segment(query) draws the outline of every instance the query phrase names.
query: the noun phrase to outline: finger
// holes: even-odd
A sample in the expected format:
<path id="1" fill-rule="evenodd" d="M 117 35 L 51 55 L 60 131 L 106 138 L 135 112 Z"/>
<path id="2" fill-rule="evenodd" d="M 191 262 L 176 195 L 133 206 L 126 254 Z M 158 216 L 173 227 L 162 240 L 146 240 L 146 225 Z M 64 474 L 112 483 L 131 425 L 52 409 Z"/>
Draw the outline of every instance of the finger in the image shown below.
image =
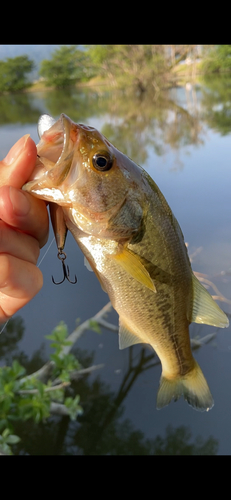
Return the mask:
<path id="1" fill-rule="evenodd" d="M 40 248 L 47 242 L 49 221 L 48 214 L 45 202 L 34 197 L 28 193 L 17 189 L 11 186 L 4 186 L 0 188 L 0 218 L 6 223 L 32 236 L 38 240 Z"/>
<path id="2" fill-rule="evenodd" d="M 0 186 L 7 185 L 11 185 L 20 189 L 30 176 L 34 168 L 36 162 L 37 154 L 37 150 L 36 146 L 34 142 L 29 135 L 25 135 L 18 141 L 14 145 L 9 152 L 5 158 L 5 159 L 0 162 Z"/>
<path id="3" fill-rule="evenodd" d="M 36 295 L 41 288 L 43 283 L 42 273 L 36 266 L 28 262 L 23 261 L 13 256 L 2 254 L 0 261 L 0 320 L 1 322 L 5 321 L 26 304 Z"/>
<path id="4" fill-rule="evenodd" d="M 0 221 L 0 260 L 3 253 L 12 255 L 20 259 L 36 264 L 40 253 L 38 241 L 33 237 L 27 234 L 25 234 L 12 228 L 6 224 L 2 221 Z"/>

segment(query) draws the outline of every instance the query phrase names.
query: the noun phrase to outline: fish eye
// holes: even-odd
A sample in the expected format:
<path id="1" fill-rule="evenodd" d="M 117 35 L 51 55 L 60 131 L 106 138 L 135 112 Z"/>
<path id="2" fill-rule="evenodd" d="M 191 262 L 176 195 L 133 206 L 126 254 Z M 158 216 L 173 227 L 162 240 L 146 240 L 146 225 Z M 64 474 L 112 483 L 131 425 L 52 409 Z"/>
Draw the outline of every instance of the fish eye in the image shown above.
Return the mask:
<path id="1" fill-rule="evenodd" d="M 113 159 L 111 155 L 106 151 L 102 151 L 95 154 L 92 159 L 93 166 L 98 170 L 101 171 L 106 171 L 110 169 L 112 167 L 113 163 Z"/>

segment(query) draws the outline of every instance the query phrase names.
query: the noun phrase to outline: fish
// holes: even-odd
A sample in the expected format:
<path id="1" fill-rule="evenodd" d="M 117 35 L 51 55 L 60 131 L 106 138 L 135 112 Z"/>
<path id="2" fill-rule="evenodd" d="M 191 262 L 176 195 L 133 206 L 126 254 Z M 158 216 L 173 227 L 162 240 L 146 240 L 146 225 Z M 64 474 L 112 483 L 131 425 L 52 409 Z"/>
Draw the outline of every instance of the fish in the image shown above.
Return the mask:
<path id="1" fill-rule="evenodd" d="M 224 328 L 230 324 L 227 317 L 193 273 L 181 229 L 164 196 L 154 181 L 142 167 L 136 164 L 114 146 L 101 133 L 91 126 L 75 123 L 63 112 L 57 120 L 47 115 L 42 115 L 38 123 L 39 141 L 37 148 L 38 157 L 35 168 L 23 189 L 50 204 L 51 217 L 58 250 L 63 251 L 67 230 L 71 232 L 84 255 L 88 268 L 94 271 L 103 289 L 107 292 L 111 302 L 119 317 L 119 349 L 141 343 L 150 344 L 160 359 L 162 370 L 157 397 L 157 410 L 182 397 L 196 410 L 207 411 L 213 407 L 214 402 L 206 380 L 199 365 L 192 355 L 190 344 L 189 326 L 192 322 Z"/>

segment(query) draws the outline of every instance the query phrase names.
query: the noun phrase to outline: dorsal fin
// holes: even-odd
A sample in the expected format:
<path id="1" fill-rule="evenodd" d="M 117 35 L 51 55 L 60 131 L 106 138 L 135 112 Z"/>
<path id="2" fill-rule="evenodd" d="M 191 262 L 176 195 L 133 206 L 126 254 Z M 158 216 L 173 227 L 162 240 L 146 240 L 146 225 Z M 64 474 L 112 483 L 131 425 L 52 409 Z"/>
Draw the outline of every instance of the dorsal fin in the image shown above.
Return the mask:
<path id="1" fill-rule="evenodd" d="M 224 313 L 213 299 L 207 290 L 201 284 L 194 274 L 192 275 L 193 297 L 193 303 L 192 307 L 191 318 L 188 318 L 190 322 L 201 323 L 223 328 L 229 326 L 229 321 L 225 313 Z"/>

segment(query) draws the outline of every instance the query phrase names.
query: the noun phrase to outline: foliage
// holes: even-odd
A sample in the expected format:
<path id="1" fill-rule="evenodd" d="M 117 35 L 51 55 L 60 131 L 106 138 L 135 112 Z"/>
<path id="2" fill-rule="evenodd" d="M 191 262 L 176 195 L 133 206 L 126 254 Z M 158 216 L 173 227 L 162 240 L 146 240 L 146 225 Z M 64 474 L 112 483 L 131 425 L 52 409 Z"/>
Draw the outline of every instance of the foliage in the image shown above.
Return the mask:
<path id="1" fill-rule="evenodd" d="M 103 319 L 112 310 L 110 302 L 93 317 L 78 325 L 69 336 L 65 323 L 61 322 L 48 337 L 52 342 L 54 353 L 50 356 L 51 360 L 30 375 L 26 375 L 26 369 L 15 359 L 10 366 L 0 367 L 0 454 L 12 454 L 11 446 L 16 454 L 50 454 L 120 455 L 216 454 L 218 445 L 212 437 L 204 441 L 199 435 L 192 443 L 190 429 L 182 427 L 177 429 L 167 428 L 165 438 L 147 439 L 140 430 L 135 430 L 129 419 L 121 420 L 124 410 L 123 403 L 134 383 L 142 373 L 160 364 L 154 352 L 142 348 L 137 356 L 136 346 L 129 347 L 129 361 L 123 374 L 117 392 L 113 391 L 110 386 L 97 377 L 92 381 L 80 376 L 102 367 L 102 365 L 92 365 L 93 357 L 79 350 L 75 351 L 76 356 L 70 356 L 70 350 L 84 332 L 90 328 L 99 331 L 99 325 L 113 331 L 119 331 L 116 326 Z M 83 369 L 77 360 L 76 355 L 83 365 L 89 367 Z M 77 392 L 81 394 L 81 405 L 84 405 L 84 413 L 80 404 L 80 397 Z M 18 321 L 15 326 L 20 326 Z M 61 376 L 65 381 L 61 382 Z"/>
<path id="2" fill-rule="evenodd" d="M 202 63 L 201 68 L 204 73 L 214 73 L 231 72 L 231 45 L 217 45 L 210 47 L 206 47 L 204 51 L 204 59 Z"/>
<path id="3" fill-rule="evenodd" d="M 40 67 L 40 74 L 45 80 L 45 84 L 48 86 L 54 86 L 60 88 L 72 85 L 84 78 L 86 74 L 84 70 L 84 63 L 85 55 L 83 51 L 78 49 L 76 45 L 70 46 L 61 46 L 59 49 L 55 50 L 50 60 L 43 60 Z"/>
<path id="4" fill-rule="evenodd" d="M 0 437 L 0 456 L 1 454 L 8 455 L 12 455 L 12 453 L 11 449 L 9 445 L 15 444 L 19 442 L 20 440 L 20 438 L 18 436 L 11 434 L 9 429 L 5 429 Z"/>
<path id="5" fill-rule="evenodd" d="M 104 45 L 87 45 L 83 47 L 76 45 L 62 45 L 52 53 L 50 59 L 44 59 L 40 64 L 39 74 L 44 81 L 44 85 L 59 88 L 68 87 L 80 82 L 86 82 L 90 80 L 124 89 L 131 87 L 137 93 L 141 94 L 150 89 L 156 93 L 164 87 L 169 86 L 179 74 L 181 67 L 180 63 L 184 61 L 195 65 L 199 55 L 202 60 L 201 68 L 204 73 L 230 71 L 231 65 L 231 45 L 203 46 L 202 55 L 198 45 L 138 45 L 134 44 L 114 45 Z M 22 90 L 31 84 L 26 79 L 25 75 L 33 70 L 36 65 L 25 55 L 0 61 L 0 92 Z"/>
<path id="6" fill-rule="evenodd" d="M 68 334 L 67 327 L 64 322 L 60 322 L 58 326 L 56 327 L 51 335 L 46 336 L 46 338 L 55 341 L 51 345 L 55 350 L 54 354 L 51 354 L 50 358 L 55 364 L 53 372 L 53 376 L 57 377 L 64 382 L 68 382 L 70 379 L 70 373 L 74 370 L 79 370 L 81 367 L 78 361 L 73 354 L 69 353 L 64 356 L 62 355 L 62 351 L 64 346 L 72 345 L 72 343 L 65 340 Z"/>
<path id="7" fill-rule="evenodd" d="M 6 92 L 4 91 L 12 92 L 22 90 L 30 86 L 31 84 L 27 79 L 26 75 L 31 72 L 34 67 L 34 62 L 29 59 L 27 55 L 24 55 L 13 58 L 7 58 L 6 61 L 0 60 L 0 92 Z"/>
<path id="8" fill-rule="evenodd" d="M 88 46 L 87 50 L 96 74 L 107 79 L 115 86 L 123 87 L 128 86 L 132 86 L 141 93 L 151 86 L 153 88 L 158 89 L 161 84 L 166 80 L 166 76 L 168 69 L 168 61 L 165 52 L 165 46 L 161 45 L 96 45 Z"/>
<path id="9" fill-rule="evenodd" d="M 66 326 L 62 321 L 47 338 L 53 340 L 52 346 L 56 351 L 49 357 L 52 361 L 52 372 L 45 384 L 35 374 L 31 376 L 25 376 L 25 368 L 16 360 L 13 361 L 12 366 L 5 366 L 0 368 L 0 433 L 0 453 L 7 454 L 11 454 L 10 445 L 16 444 L 21 438 L 13 434 L 14 428 L 14 424 L 19 421 L 25 421 L 32 418 L 36 424 L 49 418 L 51 414 L 51 404 L 54 400 L 62 403 L 66 410 L 65 414 L 69 415 L 72 420 L 76 419 L 78 415 L 82 413 L 82 409 L 79 403 L 79 396 L 71 397 L 69 396 L 65 397 L 66 389 L 70 383 L 70 373 L 81 368 L 80 364 L 73 354 L 62 354 L 63 347 L 73 345 L 66 340 L 68 334 Z"/>

